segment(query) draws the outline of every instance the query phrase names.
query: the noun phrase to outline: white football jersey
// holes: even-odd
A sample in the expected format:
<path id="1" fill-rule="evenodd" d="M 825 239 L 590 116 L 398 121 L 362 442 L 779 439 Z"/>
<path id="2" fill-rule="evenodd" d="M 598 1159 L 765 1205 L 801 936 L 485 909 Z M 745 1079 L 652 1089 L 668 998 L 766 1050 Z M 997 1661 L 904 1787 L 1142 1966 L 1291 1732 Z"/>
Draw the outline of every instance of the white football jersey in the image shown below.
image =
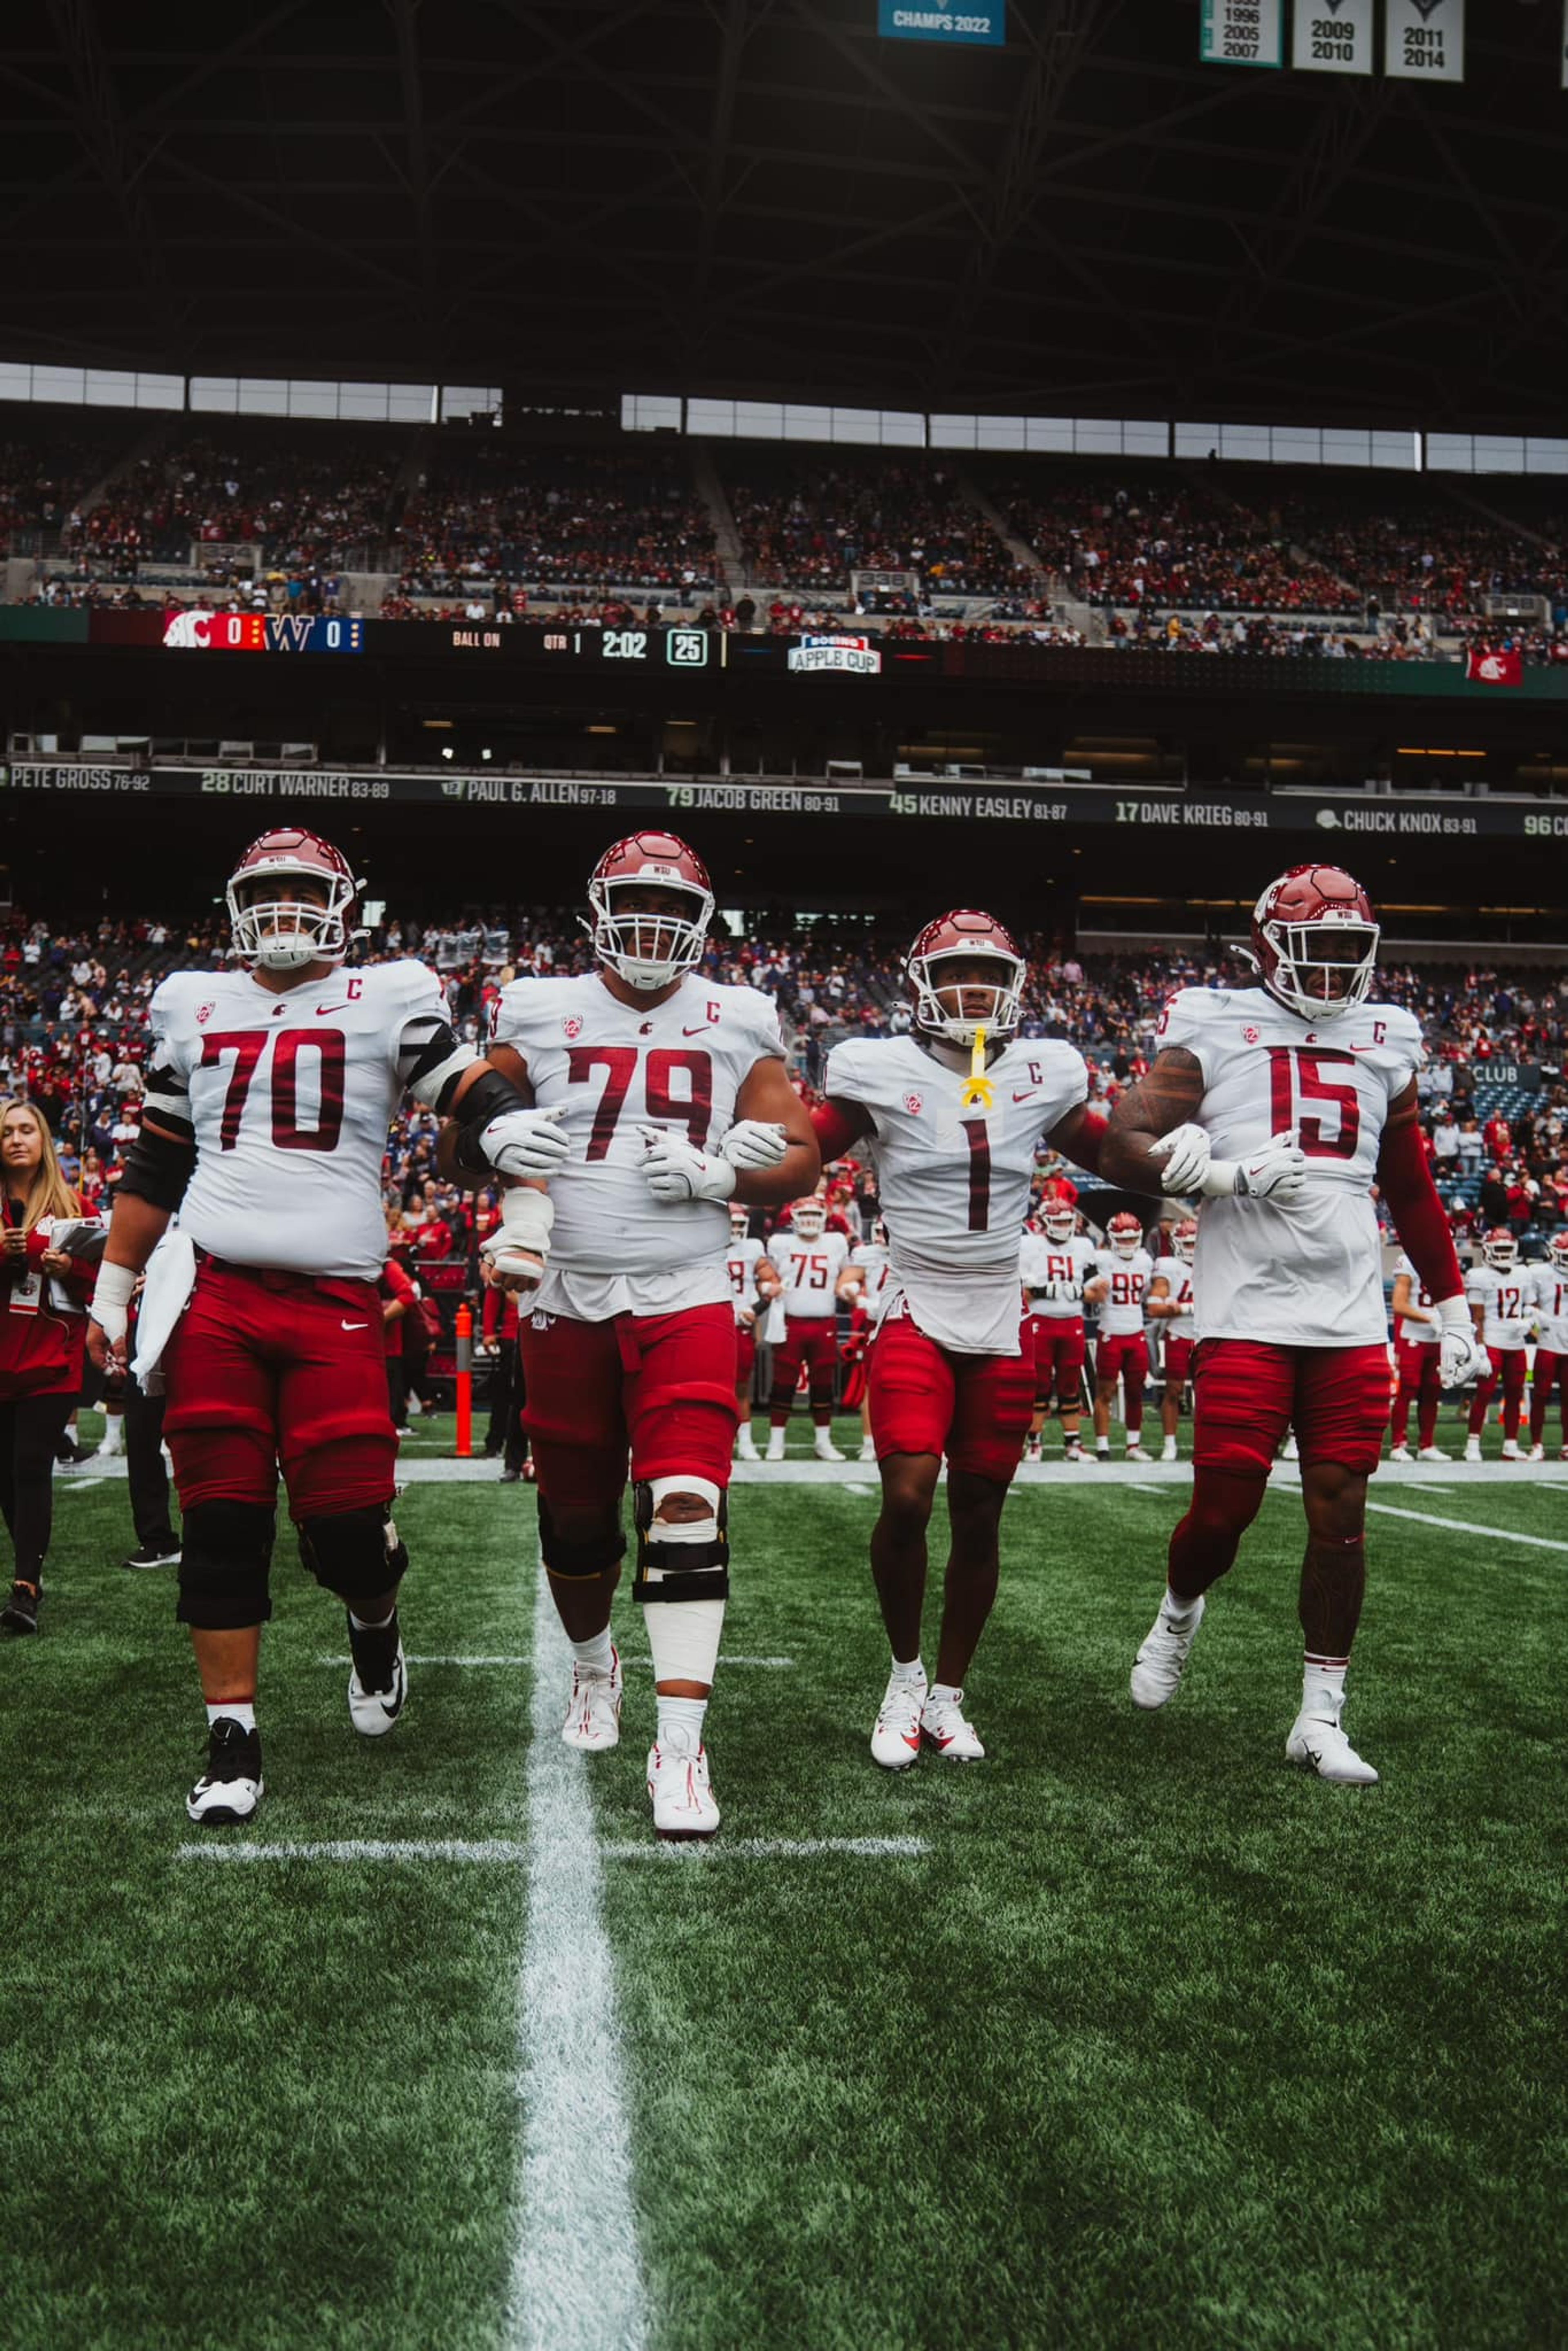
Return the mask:
<path id="1" fill-rule="evenodd" d="M 1483 1312 L 1482 1342 L 1489 1347 L 1511 1352 L 1525 1346 L 1533 1313 L 1533 1279 L 1535 1269 L 1518 1266 L 1504 1273 L 1482 1262 L 1471 1266 L 1465 1277 L 1467 1300 L 1482 1304 Z"/>
<path id="2" fill-rule="evenodd" d="M 1097 1275 L 1108 1281 L 1108 1290 L 1099 1307 L 1099 1332 L 1102 1337 L 1134 1336 L 1143 1332 L 1145 1322 L 1145 1301 L 1155 1262 L 1145 1249 L 1141 1248 L 1126 1259 L 1107 1249 L 1097 1263 Z"/>
<path id="3" fill-rule="evenodd" d="M 1555 1354 L 1568 1354 L 1568 1274 L 1560 1271 L 1546 1259 L 1530 1268 L 1531 1304 L 1538 1326 L 1538 1344 Z"/>
<path id="4" fill-rule="evenodd" d="M 1396 1337 L 1399 1343 L 1406 1344 L 1440 1344 L 1441 1326 L 1406 1316 L 1396 1318 Z M 1423 1308 L 1431 1308 L 1436 1302 L 1421 1284 L 1420 1278 L 1409 1256 L 1402 1254 L 1396 1262 L 1396 1274 L 1410 1277 L 1412 1302 Z"/>
<path id="5" fill-rule="evenodd" d="M 880 1243 L 867 1241 L 858 1245 L 851 1251 L 848 1265 L 862 1273 L 860 1299 L 874 1328 L 879 1326 L 886 1309 L 892 1279 L 892 1268 L 890 1251 Z"/>
<path id="6" fill-rule="evenodd" d="M 786 1228 L 774 1235 L 768 1250 L 769 1260 L 780 1278 L 785 1313 L 791 1320 L 829 1318 L 836 1312 L 836 1282 L 850 1257 L 850 1244 L 843 1234 L 826 1230 L 815 1241 L 800 1238 Z"/>
<path id="7" fill-rule="evenodd" d="M 1183 1309 L 1180 1313 L 1164 1318 L 1159 1324 L 1167 1338 L 1185 1340 L 1192 1338 L 1195 1332 L 1193 1264 L 1172 1254 L 1161 1255 L 1154 1263 L 1154 1278 L 1165 1278 L 1168 1284 L 1167 1302 L 1175 1301 Z"/>
<path id="8" fill-rule="evenodd" d="M 1392 1005 L 1370 1001 L 1313 1026 L 1259 987 L 1237 990 L 1183 989 L 1169 1000 L 1160 1023 L 1158 1044 L 1188 1050 L 1201 1064 L 1206 1090 L 1197 1115 L 1220 1158 L 1248 1157 L 1281 1131 L 1295 1128 L 1307 1159 L 1307 1188 L 1290 1207 L 1253 1198 L 1206 1199 L 1198 1215 L 1195 1282 L 1197 1334 L 1310 1347 L 1387 1343 L 1378 1228 L 1370 1196 L 1389 1103 L 1411 1082 L 1424 1054 L 1415 1015 Z"/>
<path id="9" fill-rule="evenodd" d="M 555 1212 L 547 1273 L 537 1295 L 538 1309 L 596 1321 L 622 1311 L 662 1311 L 728 1299 L 728 1204 L 716 1201 L 660 1202 L 643 1178 L 643 1125 L 674 1126 L 699 1148 L 714 1149 L 735 1123 L 737 1095 L 755 1066 L 783 1052 L 776 1009 L 762 993 L 685 976 L 669 998 L 653 1007 L 621 1002 L 597 972 L 571 977 L 520 977 L 503 988 L 492 1009 L 491 1040 L 515 1048 L 526 1063 L 535 1100 L 541 1106 L 561 1105 L 571 1156 L 549 1184 Z"/>
<path id="10" fill-rule="evenodd" d="M 447 1007 L 435 975 L 421 963 L 406 960 L 329 974 L 278 993 L 266 987 L 247 971 L 174 973 L 152 995 L 147 1106 L 154 1117 L 193 1126 L 196 1164 L 179 1211 L 180 1224 L 197 1246 L 235 1264 L 328 1277 L 376 1280 L 387 1256 L 381 1176 L 392 1114 L 434 1038 L 451 1039 Z"/>
<path id="11" fill-rule="evenodd" d="M 888 1311 L 907 1307 L 926 1335 L 958 1353 L 1020 1353 L 1019 1242 L 1029 1207 L 1036 1144 L 1088 1097 L 1087 1070 L 1080 1053 L 1061 1040 L 1012 1040 L 988 1065 L 993 1097 L 988 1107 L 963 1105 L 967 1071 L 951 1066 L 911 1038 L 850 1040 L 830 1053 L 823 1088 L 830 1099 L 861 1105 L 870 1115 L 868 1151 L 876 1166 L 879 1201 L 888 1228 L 894 1280 Z"/>
<path id="12" fill-rule="evenodd" d="M 765 1244 L 754 1236 L 747 1235 L 737 1240 L 732 1238 L 728 1246 L 727 1268 L 738 1324 L 744 1309 L 756 1312 L 758 1305 L 756 1267 L 768 1255 Z"/>
<path id="13" fill-rule="evenodd" d="M 1082 1320 L 1083 1313 L 1083 1284 L 1102 1267 L 1099 1253 L 1086 1236 L 1074 1235 L 1062 1244 L 1051 1241 L 1042 1234 L 1025 1232 L 1019 1249 L 1019 1278 L 1025 1289 L 1031 1291 L 1048 1281 L 1066 1288 L 1069 1294 L 1029 1300 L 1027 1310 L 1030 1315 L 1046 1320 Z"/>

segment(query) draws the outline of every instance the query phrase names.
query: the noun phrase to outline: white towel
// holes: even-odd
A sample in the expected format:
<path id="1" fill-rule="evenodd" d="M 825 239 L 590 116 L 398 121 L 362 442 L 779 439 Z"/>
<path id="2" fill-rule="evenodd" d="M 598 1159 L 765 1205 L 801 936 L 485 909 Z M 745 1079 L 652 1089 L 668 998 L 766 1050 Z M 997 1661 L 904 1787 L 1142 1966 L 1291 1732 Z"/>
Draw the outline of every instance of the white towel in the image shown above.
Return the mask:
<path id="1" fill-rule="evenodd" d="M 146 1395 L 155 1395 L 164 1392 L 160 1366 L 163 1352 L 193 1288 L 196 1269 L 193 1243 L 186 1233 L 171 1227 L 158 1243 L 148 1263 L 139 1311 L 132 1372 Z"/>

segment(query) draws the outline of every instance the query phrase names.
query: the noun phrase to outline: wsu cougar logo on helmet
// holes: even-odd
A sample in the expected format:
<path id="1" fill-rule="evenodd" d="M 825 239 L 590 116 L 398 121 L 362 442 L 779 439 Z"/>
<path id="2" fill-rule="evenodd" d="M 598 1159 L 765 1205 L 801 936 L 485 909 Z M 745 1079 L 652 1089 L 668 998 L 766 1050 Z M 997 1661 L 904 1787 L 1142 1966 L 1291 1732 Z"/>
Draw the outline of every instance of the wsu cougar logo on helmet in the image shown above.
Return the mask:
<path id="1" fill-rule="evenodd" d="M 647 831 L 622 838 L 602 854 L 590 878 L 587 891 L 591 917 L 584 922 L 600 962 L 635 989 L 651 991 L 663 988 L 699 964 L 716 904 L 707 872 L 699 856 L 683 841 L 669 832 Z"/>

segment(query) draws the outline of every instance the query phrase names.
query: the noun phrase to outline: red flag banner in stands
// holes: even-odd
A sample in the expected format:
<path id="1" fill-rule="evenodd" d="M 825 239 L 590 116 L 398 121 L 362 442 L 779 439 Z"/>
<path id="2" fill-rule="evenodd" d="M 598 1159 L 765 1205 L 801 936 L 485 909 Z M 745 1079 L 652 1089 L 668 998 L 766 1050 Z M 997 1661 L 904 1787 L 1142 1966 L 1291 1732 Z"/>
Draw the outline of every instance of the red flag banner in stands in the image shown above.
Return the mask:
<path id="1" fill-rule="evenodd" d="M 1490 685 L 1521 686 L 1523 683 L 1523 664 L 1521 653 L 1516 649 L 1498 652 L 1470 652 L 1467 657 L 1467 677 L 1469 681 Z"/>

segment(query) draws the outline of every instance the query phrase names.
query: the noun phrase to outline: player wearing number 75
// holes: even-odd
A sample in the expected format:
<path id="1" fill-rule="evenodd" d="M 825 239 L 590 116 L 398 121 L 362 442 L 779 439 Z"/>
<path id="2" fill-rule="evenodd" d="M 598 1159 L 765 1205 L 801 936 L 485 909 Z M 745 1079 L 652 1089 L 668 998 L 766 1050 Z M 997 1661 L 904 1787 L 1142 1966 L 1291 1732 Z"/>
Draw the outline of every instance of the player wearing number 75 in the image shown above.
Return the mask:
<path id="1" fill-rule="evenodd" d="M 617 1745 L 622 1679 L 609 1625 L 625 1541 L 620 1519 L 630 1456 L 636 1558 L 632 1599 L 642 1604 L 655 1677 L 657 1724 L 647 1769 L 656 1833 L 677 1838 L 711 1836 L 720 1822 L 703 1733 L 728 1588 L 727 1488 L 736 1434 L 737 1338 L 728 1268 L 731 1203 L 776 1204 L 813 1190 L 820 1162 L 805 1110 L 788 1080 L 776 1008 L 760 991 L 710 982 L 700 971 L 715 903 L 704 863 L 678 837 L 651 831 L 613 843 L 589 878 L 590 931 L 597 968 L 583 977 L 515 981 L 503 991 L 493 1014 L 491 1063 L 559 1123 L 570 1155 L 544 1194 L 528 1185 L 507 1191 L 491 1248 L 498 1282 L 516 1279 L 511 1228 L 521 1218 L 523 1280 L 539 1277 L 520 1323 L 543 1560 L 574 1663 L 562 1738 L 580 1750 Z"/>
<path id="2" fill-rule="evenodd" d="M 1474 1332 L 1451 1234 L 1421 1148 L 1416 1077 L 1424 1051 L 1416 1018 L 1371 996 L 1380 930 L 1365 891 L 1338 866 L 1298 865 L 1262 892 L 1250 927 L 1260 985 L 1242 990 L 1183 989 L 1166 1005 L 1150 1075 L 1114 1105 L 1102 1171 L 1114 1184 L 1197 1199 L 1194 1491 L 1169 1545 L 1167 1591 L 1131 1675 L 1134 1701 L 1155 1708 L 1174 1697 L 1204 1610 L 1206 1591 L 1232 1566 L 1242 1533 L 1260 1507 L 1272 1461 L 1288 1426 L 1298 1438 L 1308 1534 L 1298 1604 L 1306 1650 L 1302 1704 L 1286 1741 L 1287 1758 L 1335 1782 L 1369 1785 L 1379 1776 L 1353 1749 L 1341 1722 L 1346 1668 L 1364 1597 L 1365 1487 L 1378 1463 L 1391 1384 L 1375 1183 L 1439 1318 L 1443 1384 L 1458 1384 L 1487 1363 Z"/>
<path id="3" fill-rule="evenodd" d="M 1040 1135 L 1084 1169 L 1095 1169 L 1105 1121 L 1087 1108 L 1088 1075 L 1082 1055 L 1063 1041 L 1016 1040 L 1026 967 L 1006 928 L 988 913 L 956 909 L 928 924 L 914 943 L 904 967 L 915 1014 L 912 1035 L 841 1044 L 829 1056 L 825 1102 L 812 1116 L 825 1161 L 863 1144 L 874 1163 L 890 1260 L 887 1302 L 867 1359 L 868 1414 L 882 1483 L 882 1509 L 872 1537 L 872 1568 L 892 1651 L 891 1675 L 871 1740 L 873 1758 L 889 1769 L 912 1765 L 925 1745 L 951 1761 L 978 1761 L 986 1750 L 964 1710 L 964 1682 L 997 1592 L 1001 1510 L 1033 1413 L 1034 1345 L 1023 1311 L 1018 1256 Z M 927 1566 L 926 1531 L 945 1454 L 951 1538 L 935 1680 L 928 1687 L 921 1654 L 921 1621 Z"/>
<path id="4" fill-rule="evenodd" d="M 390 1116 L 403 1093 L 461 1122 L 475 1158 L 499 1171 L 538 1169 L 563 1155 L 561 1140 L 472 1048 L 456 1042 L 436 975 L 412 960 L 347 970 L 360 886 L 341 852 L 314 833 L 284 827 L 260 836 L 240 857 L 226 889 L 235 970 L 176 972 L 153 995 L 144 1120 L 124 1171 L 93 1302 L 89 1344 L 99 1365 L 123 1371 L 131 1292 L 161 1240 L 140 1305 L 136 1371 L 165 1384 L 167 1432 L 184 1518 L 177 1615 L 190 1627 L 209 1719 L 207 1767 L 186 1799 L 190 1818 L 208 1826 L 248 1818 L 264 1790 L 255 1704 L 280 1466 L 304 1563 L 348 1610 L 350 1719 L 368 1737 L 390 1731 L 402 1712 L 407 1684 L 395 1603 L 407 1556 L 391 1520 L 397 1452 L 388 1406 L 378 1280 L 386 1254 L 380 1181 Z"/>

